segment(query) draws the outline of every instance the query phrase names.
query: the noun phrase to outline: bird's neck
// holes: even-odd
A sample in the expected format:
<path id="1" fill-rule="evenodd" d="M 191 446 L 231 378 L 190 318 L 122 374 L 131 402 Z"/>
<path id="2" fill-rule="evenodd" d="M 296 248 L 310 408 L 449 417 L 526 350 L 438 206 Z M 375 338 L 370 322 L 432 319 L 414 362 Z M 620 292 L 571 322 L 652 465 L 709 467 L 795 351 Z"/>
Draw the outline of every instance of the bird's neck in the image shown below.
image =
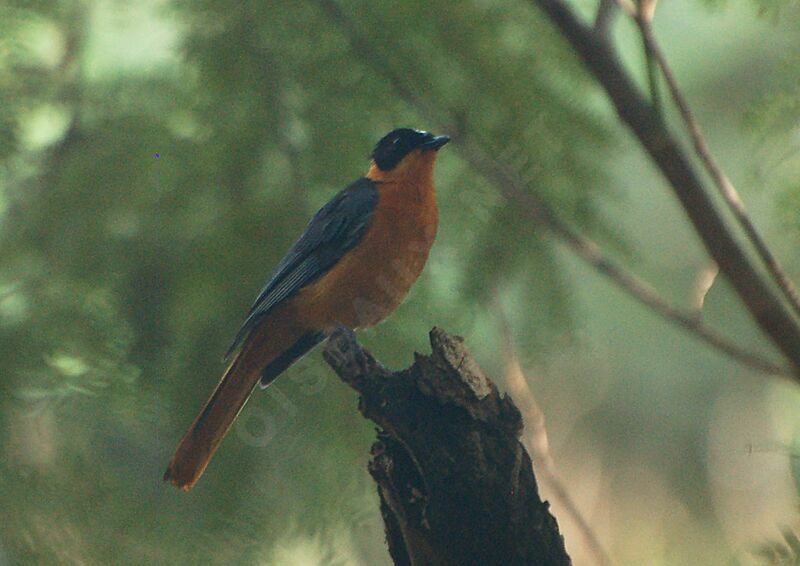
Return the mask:
<path id="1" fill-rule="evenodd" d="M 403 162 L 390 171 L 383 171 L 373 162 L 365 176 L 378 184 L 378 190 L 382 193 L 396 193 L 398 197 L 423 203 L 435 198 L 435 191 L 433 179 L 433 169 L 436 158 L 436 152 L 428 152 L 408 163 Z"/>

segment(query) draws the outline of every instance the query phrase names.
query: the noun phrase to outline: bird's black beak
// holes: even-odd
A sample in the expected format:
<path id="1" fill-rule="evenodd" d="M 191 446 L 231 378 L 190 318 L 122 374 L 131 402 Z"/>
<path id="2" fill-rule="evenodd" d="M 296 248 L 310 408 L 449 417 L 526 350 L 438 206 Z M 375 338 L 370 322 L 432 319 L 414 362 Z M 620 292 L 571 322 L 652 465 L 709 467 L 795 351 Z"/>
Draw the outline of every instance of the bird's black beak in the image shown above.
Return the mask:
<path id="1" fill-rule="evenodd" d="M 450 137 L 445 135 L 440 136 L 433 136 L 428 140 L 424 142 L 421 146 L 422 149 L 431 150 L 438 150 L 450 141 Z"/>

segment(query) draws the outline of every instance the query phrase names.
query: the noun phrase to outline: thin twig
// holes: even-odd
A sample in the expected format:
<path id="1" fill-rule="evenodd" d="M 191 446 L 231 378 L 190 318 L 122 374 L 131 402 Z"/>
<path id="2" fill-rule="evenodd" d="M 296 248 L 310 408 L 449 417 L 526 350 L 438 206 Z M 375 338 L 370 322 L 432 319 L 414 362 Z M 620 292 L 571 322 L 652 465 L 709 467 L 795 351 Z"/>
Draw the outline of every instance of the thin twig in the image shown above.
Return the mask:
<path id="1" fill-rule="evenodd" d="M 515 172 L 479 152 L 470 140 L 461 141 L 461 152 L 469 163 L 495 186 L 510 202 L 516 202 L 531 220 L 545 228 L 597 271 L 608 278 L 630 296 L 667 320 L 683 328 L 730 357 L 756 370 L 773 375 L 789 375 L 789 370 L 773 363 L 754 353 L 746 351 L 705 324 L 693 314 L 686 313 L 666 302 L 646 283 L 604 254 L 601 247 L 592 240 L 575 231 L 556 217 L 539 198 L 526 190 L 524 184 Z"/>
<path id="2" fill-rule="evenodd" d="M 514 172 L 487 155 L 484 149 L 465 136 L 456 138 L 459 151 L 468 163 L 494 185 L 505 198 L 520 205 L 531 220 L 549 232 L 597 271 L 608 278 L 630 296 L 668 321 L 681 327 L 716 349 L 750 368 L 773 375 L 789 375 L 789 370 L 755 354 L 745 351 L 701 322 L 694 316 L 682 312 L 664 301 L 647 284 L 605 255 L 598 244 L 574 230 L 552 213 L 544 202 L 527 190 L 525 185 Z M 353 21 L 331 0 L 318 0 L 328 17 L 343 30 L 355 52 L 378 73 L 388 80 L 397 94 L 430 121 L 446 126 L 441 119 L 443 112 L 434 108 L 396 75 L 362 35 Z"/>
<path id="3" fill-rule="evenodd" d="M 601 35 L 607 35 L 609 34 L 615 17 L 617 13 L 617 4 L 615 0 L 600 0 L 594 22 L 594 28 L 595 32 Z"/>
<path id="4" fill-rule="evenodd" d="M 659 65 L 651 48 L 651 44 L 643 37 L 642 42 L 644 53 L 646 69 L 650 93 L 651 103 L 661 120 L 664 120 L 664 112 L 659 85 Z M 657 0 L 639 0 L 637 15 L 637 20 L 646 21 L 651 21 L 654 15 Z"/>
<path id="5" fill-rule="evenodd" d="M 796 314 L 800 315 L 800 294 L 780 263 L 768 246 L 749 216 L 737 190 L 714 158 L 699 125 L 678 85 L 677 80 L 662 51 L 654 35 L 650 19 L 640 16 L 636 18 L 643 40 L 663 73 L 671 95 L 677 106 L 692 140 L 695 151 L 755 249 Z"/>
<path id="6" fill-rule="evenodd" d="M 544 12 L 572 45 L 584 63 L 607 93 L 619 117 L 631 130 L 667 180 L 707 250 L 731 284 L 757 324 L 791 364 L 793 377 L 800 382 L 800 327 L 795 319 L 754 266 L 714 205 L 713 200 L 676 139 L 643 96 L 614 53 L 610 44 L 580 20 L 570 7 L 562 0 L 529 0 Z"/>
<path id="7" fill-rule="evenodd" d="M 559 477 L 550 450 L 545 417 L 523 372 L 508 318 L 499 300 L 498 293 L 495 292 L 494 299 L 505 349 L 506 369 L 506 387 L 522 415 L 526 426 L 523 435 L 523 443 L 532 455 L 535 468 L 541 481 L 548 486 L 553 496 L 572 519 L 584 539 L 587 548 L 594 557 L 597 564 L 607 566 L 611 564 L 610 558 L 590 524 L 583 515 L 566 487 Z"/>

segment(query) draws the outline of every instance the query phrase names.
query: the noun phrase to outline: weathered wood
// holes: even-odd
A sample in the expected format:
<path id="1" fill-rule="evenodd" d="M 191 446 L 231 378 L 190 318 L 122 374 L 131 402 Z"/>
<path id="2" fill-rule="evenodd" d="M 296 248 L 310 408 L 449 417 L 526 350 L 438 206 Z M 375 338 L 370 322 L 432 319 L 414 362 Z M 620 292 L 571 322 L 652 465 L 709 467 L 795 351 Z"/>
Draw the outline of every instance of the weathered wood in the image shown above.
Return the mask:
<path id="1" fill-rule="evenodd" d="M 390 553 L 396 565 L 562 565 L 571 564 L 555 519 L 549 512 L 549 504 L 540 500 L 530 458 L 518 439 L 523 426 L 519 411 L 508 396 L 501 395 L 466 349 L 461 338 L 451 336 L 436 327 L 430 332 L 431 356 L 416 354 L 415 363 L 408 369 L 392 373 L 356 342 L 354 333 L 342 327 L 330 337 L 323 356 L 342 380 L 360 394 L 359 411 L 380 427 L 368 469 L 377 483 Z"/>

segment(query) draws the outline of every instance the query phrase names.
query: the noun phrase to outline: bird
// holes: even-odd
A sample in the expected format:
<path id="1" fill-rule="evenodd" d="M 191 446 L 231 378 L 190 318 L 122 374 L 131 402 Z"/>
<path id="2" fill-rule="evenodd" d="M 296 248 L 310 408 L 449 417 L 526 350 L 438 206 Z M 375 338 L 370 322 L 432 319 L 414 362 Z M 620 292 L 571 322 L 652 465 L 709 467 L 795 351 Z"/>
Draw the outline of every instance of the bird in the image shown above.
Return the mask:
<path id="1" fill-rule="evenodd" d="M 399 306 L 423 270 L 436 235 L 438 224 L 438 211 L 433 172 L 439 150 L 450 141 L 450 137 L 410 128 L 397 128 L 382 137 L 374 147 L 367 172 L 337 194 L 317 212 L 274 270 L 273 274 L 258 295 L 226 354 L 227 368 L 209 399 L 180 441 L 164 475 L 164 480 L 185 491 L 190 491 L 201 477 L 222 440 L 256 387 L 266 388 L 282 373 L 341 326 L 355 330 L 372 327 L 381 322 Z"/>

